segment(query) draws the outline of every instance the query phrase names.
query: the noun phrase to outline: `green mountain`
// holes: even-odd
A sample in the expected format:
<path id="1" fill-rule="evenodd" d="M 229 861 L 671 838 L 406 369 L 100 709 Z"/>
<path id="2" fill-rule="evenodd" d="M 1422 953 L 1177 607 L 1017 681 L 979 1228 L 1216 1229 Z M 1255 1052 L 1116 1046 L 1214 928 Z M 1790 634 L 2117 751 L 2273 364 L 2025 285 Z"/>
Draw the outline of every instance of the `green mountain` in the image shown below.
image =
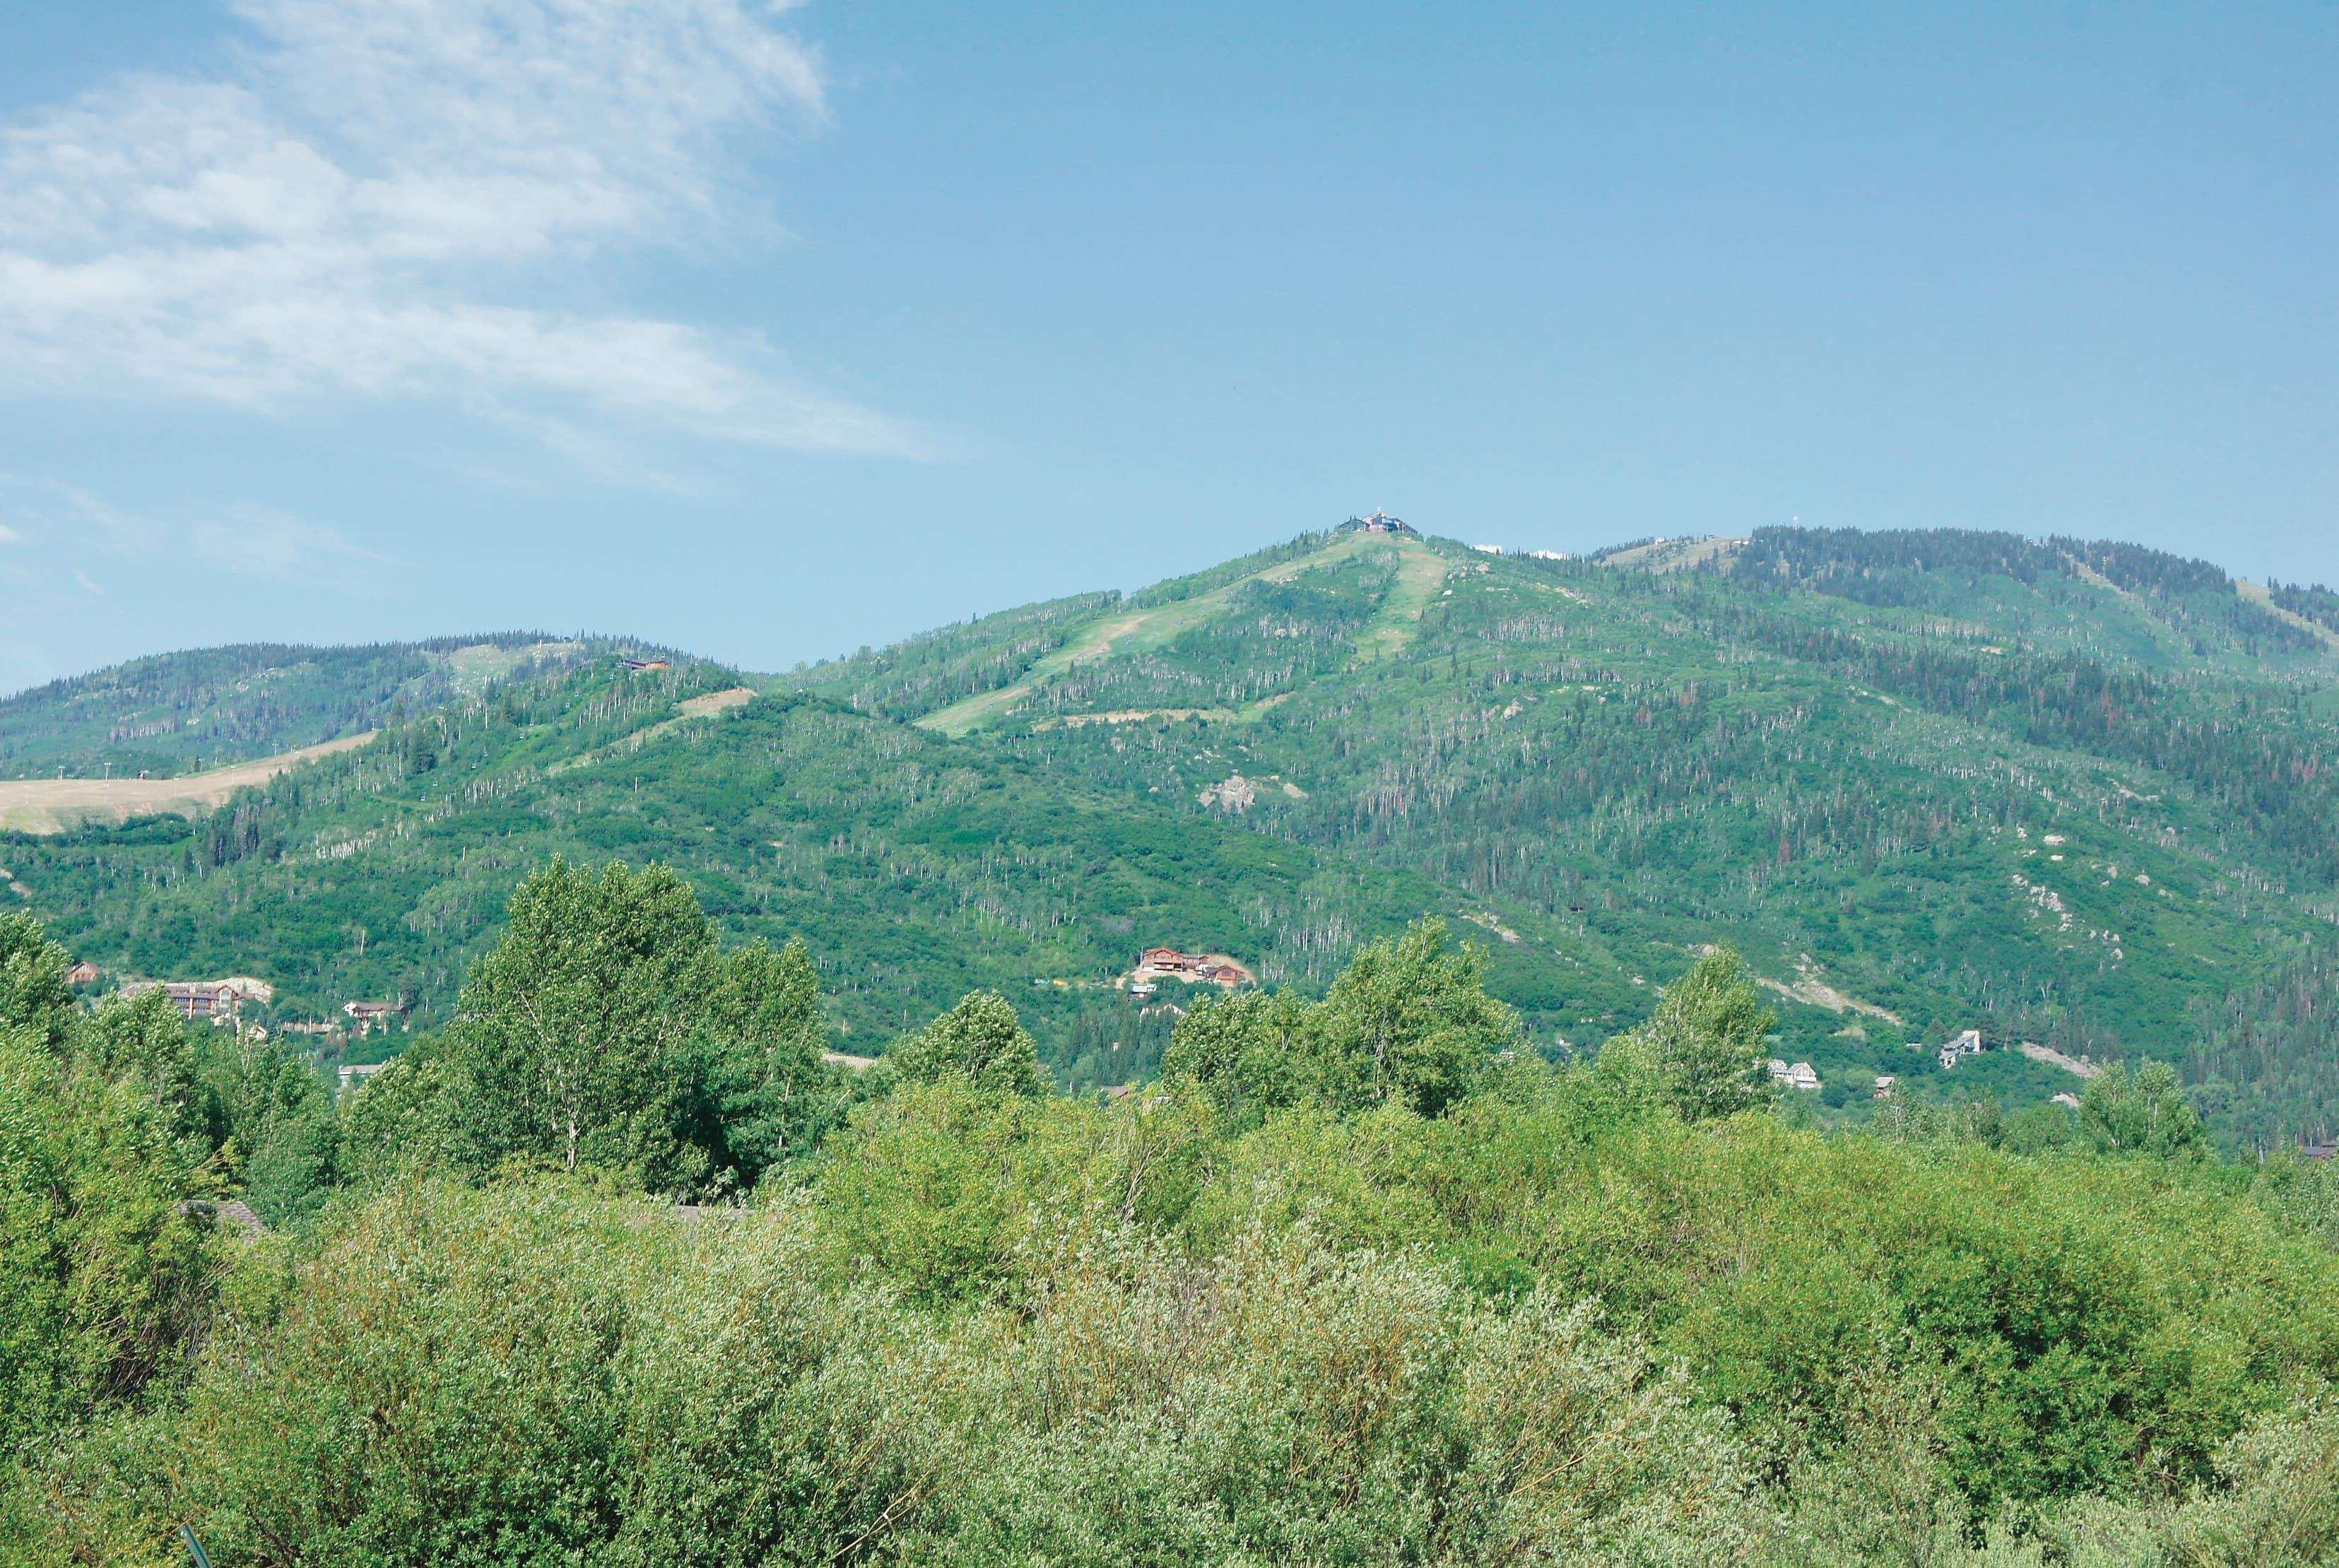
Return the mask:
<path id="1" fill-rule="evenodd" d="M 363 733 L 499 681 L 633 647 L 604 639 L 562 640 L 537 633 L 508 633 L 412 643 L 340 646 L 254 644 L 142 658 L 91 675 L 64 679 L 0 700 L 0 778 L 33 778 L 60 773 L 172 775 L 269 755 Z"/>
<path id="2" fill-rule="evenodd" d="M 1139 593 L 1080 595 L 939 630 L 892 647 L 764 679 L 687 660 L 632 671 L 604 644 L 544 655 L 515 638 L 491 644 L 509 664 L 455 678 L 459 647 L 308 656 L 281 716 L 249 721 L 246 755 L 379 726 L 374 744 L 288 773 L 198 821 L 162 818 L 0 842 L 20 896 L 78 952 L 118 973 L 265 975 L 287 1016 L 320 1016 L 350 997 L 405 994 L 438 1020 L 519 876 L 548 855 L 671 861 L 734 933 L 805 938 L 854 1049 L 870 1050 L 979 984 L 1009 991 L 1069 1082 L 1115 1083 L 1150 1070 L 1171 1016 L 1111 986 L 1147 945 L 1234 955 L 1268 984 L 1319 989 L 1359 942 L 1435 913 L 1489 948 L 1492 984 L 1553 1051 L 1589 1046 L 1634 1021 L 1705 944 L 1734 943 L 1772 991 L 1782 1058 L 1813 1064 L 1826 1116 L 1864 1115 L 1879 1073 L 1915 1096 L 2038 1100 L 2081 1085 L 2055 1058 L 2177 1060 L 2223 1135 L 2239 1143 L 2321 1130 L 2339 1090 L 2329 1045 L 2339 623 L 2314 590 L 2236 585 L 2214 567 L 2124 545 L 1985 534 L 1762 531 L 1747 540 L 1648 541 L 1578 561 L 1479 552 L 1449 541 L 1355 531 L 1314 536 Z M 153 691 L 229 690 L 232 656 L 153 660 L 0 708 L 0 756 L 127 767 L 135 754 L 94 715 L 154 711 Z M 2000 1047 L 1943 1070 L 1935 1048 L 1969 1027 Z"/>

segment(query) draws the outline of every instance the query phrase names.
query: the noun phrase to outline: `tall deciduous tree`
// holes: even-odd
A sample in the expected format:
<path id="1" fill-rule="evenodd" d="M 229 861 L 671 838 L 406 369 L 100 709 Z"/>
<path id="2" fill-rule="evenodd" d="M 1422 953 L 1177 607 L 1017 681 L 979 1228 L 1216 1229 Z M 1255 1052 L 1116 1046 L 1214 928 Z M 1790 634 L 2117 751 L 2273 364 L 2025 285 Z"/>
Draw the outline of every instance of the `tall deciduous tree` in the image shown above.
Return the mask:
<path id="1" fill-rule="evenodd" d="M 53 1046 L 64 1040 L 74 1011 L 72 992 L 65 977 L 69 961 L 63 949 L 51 941 L 40 921 L 20 911 L 0 915 L 0 1025 L 26 1032 Z"/>
<path id="2" fill-rule="evenodd" d="M 955 1077 L 982 1091 L 1028 1096 L 1045 1094 L 1051 1085 L 1038 1063 L 1035 1040 L 1022 1027 L 1012 1005 L 995 991 L 973 991 L 919 1032 L 897 1044 L 886 1058 L 905 1080 L 932 1082 Z"/>
<path id="3" fill-rule="evenodd" d="M 1432 920 L 1360 949 L 1321 1002 L 1310 1005 L 1284 995 L 1248 994 L 1200 1004 L 1180 1021 L 1164 1060 L 1165 1075 L 1192 1081 L 1227 1113 L 1244 1121 L 1283 1106 L 1311 1100 L 1346 1112 L 1391 1103 L 1435 1117 L 1465 1097 L 1490 1059 L 1519 1040 L 1517 1015 L 1484 991 L 1484 955 L 1468 944 L 1451 950 L 1444 922 Z"/>
<path id="4" fill-rule="evenodd" d="M 752 1183 L 763 1171 L 811 1147 L 843 1113 L 840 1075 L 823 1058 L 829 1034 L 820 1002 L 818 971 L 801 940 L 779 949 L 759 942 L 732 952 L 707 955 L 694 983 L 699 1054 L 707 1109 L 716 1122 L 716 1138 L 745 1179 Z"/>
<path id="5" fill-rule="evenodd" d="M 1347 1108 L 1396 1102 L 1425 1115 L 1438 1115 L 1467 1094 L 1476 1073 L 1493 1054 L 1518 1041 L 1517 1014 L 1484 990 L 1485 954 L 1471 943 L 1450 949 L 1446 923 L 1434 919 L 1416 923 L 1401 937 L 1375 942 L 1360 949 L 1309 1018 L 1312 1069 L 1325 1098 Z"/>
<path id="6" fill-rule="evenodd" d="M 1775 1012 L 1763 1004 L 1737 952 L 1719 947 L 1704 955 L 1673 985 L 1666 989 L 1653 1016 L 1638 1028 L 1610 1040 L 1598 1059 L 1603 1073 L 1636 1080 L 1648 1086 L 1685 1120 L 1697 1121 L 1727 1116 L 1765 1103 L 1770 1094 L 1762 1055 L 1777 1021 Z"/>
<path id="7" fill-rule="evenodd" d="M 2200 1156 L 2208 1152 L 2208 1141 L 2198 1115 L 2186 1100 L 2176 1069 L 2166 1062 L 2147 1062 L 2138 1066 L 2115 1066 L 2090 1081 L 2082 1098 L 2079 1118 L 2082 1131 L 2096 1147 L 2108 1152 L 2144 1154 L 2163 1158 Z"/>
<path id="8" fill-rule="evenodd" d="M 692 1031 L 690 985 L 715 939 L 689 885 L 670 869 L 656 864 L 637 871 L 615 863 L 593 875 L 557 860 L 514 892 L 507 934 L 474 968 L 461 995 L 462 1018 L 450 1035 L 455 1053 L 478 1090 L 478 1108 L 493 1147 L 548 1159 L 568 1169 L 585 1164 L 637 1170 L 652 1187 L 691 1183 L 706 1174 L 706 1153 L 686 1145 L 679 1132 L 687 1112 L 684 1048 Z"/>

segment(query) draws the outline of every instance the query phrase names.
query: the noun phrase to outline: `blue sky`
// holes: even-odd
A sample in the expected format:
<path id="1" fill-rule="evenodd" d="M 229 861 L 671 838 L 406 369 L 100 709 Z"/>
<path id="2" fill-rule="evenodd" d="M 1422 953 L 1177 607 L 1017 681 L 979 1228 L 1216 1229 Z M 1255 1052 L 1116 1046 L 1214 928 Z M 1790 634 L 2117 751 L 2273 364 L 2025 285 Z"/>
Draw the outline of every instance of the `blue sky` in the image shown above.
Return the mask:
<path id="1" fill-rule="evenodd" d="M 357 640 L 519 626 L 627 631 L 767 669 L 1059 592 L 1150 581 L 1377 505 L 1468 539 L 1554 547 L 1766 525 L 1970 526 L 2134 537 L 2260 576 L 2339 579 L 2339 12 L 2328 5 L 1716 7 L 815 0 L 13 0 L 0 87 L 0 688 L 171 647 L 254 639 Z"/>

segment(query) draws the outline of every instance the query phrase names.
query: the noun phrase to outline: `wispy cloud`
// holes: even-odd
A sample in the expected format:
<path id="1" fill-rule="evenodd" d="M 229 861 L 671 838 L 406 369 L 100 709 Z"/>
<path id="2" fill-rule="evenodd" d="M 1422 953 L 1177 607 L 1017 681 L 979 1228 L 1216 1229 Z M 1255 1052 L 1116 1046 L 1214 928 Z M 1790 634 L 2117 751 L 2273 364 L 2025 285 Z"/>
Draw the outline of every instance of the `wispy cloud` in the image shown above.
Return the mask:
<path id="1" fill-rule="evenodd" d="M 121 556 L 154 550 L 164 542 L 165 531 L 152 521 L 123 512 L 79 487 L 50 478 L 24 477 L 0 470 L 0 496 L 6 496 L 22 526 L 8 531 L 12 538 L 22 540 L 29 533 L 55 544 Z"/>
<path id="2" fill-rule="evenodd" d="M 634 311 L 548 308 L 544 286 L 567 268 L 624 249 L 694 243 L 733 232 L 751 201 L 737 146 L 822 123 L 826 113 L 817 55 L 775 25 L 781 5 L 743 0 L 230 0 L 249 36 L 223 77 L 131 76 L 0 131 L 0 379 L 23 391 L 174 399 L 270 409 L 321 396 L 449 404 L 528 428 L 657 431 L 794 449 L 905 454 L 920 439 L 897 420 L 801 383 L 763 339 Z"/>
<path id="3" fill-rule="evenodd" d="M 344 583 L 367 574 L 371 567 L 390 564 L 389 558 L 357 544 L 337 528 L 261 505 L 240 505 L 222 516 L 199 519 L 190 528 L 190 543 L 202 556 L 241 575 L 311 584 Z"/>
<path id="4" fill-rule="evenodd" d="M 124 511 L 84 489 L 62 482 L 0 473 L 0 496 L 9 497 L 21 527 L 0 526 L 0 544 L 31 543 L 58 551 L 90 551 L 141 568 L 192 557 L 236 575 L 309 586 L 359 587 L 379 568 L 398 565 L 393 559 L 354 540 L 337 527 L 258 503 L 241 502 L 161 520 Z M 90 594 L 104 590 L 77 568 L 72 576 Z"/>

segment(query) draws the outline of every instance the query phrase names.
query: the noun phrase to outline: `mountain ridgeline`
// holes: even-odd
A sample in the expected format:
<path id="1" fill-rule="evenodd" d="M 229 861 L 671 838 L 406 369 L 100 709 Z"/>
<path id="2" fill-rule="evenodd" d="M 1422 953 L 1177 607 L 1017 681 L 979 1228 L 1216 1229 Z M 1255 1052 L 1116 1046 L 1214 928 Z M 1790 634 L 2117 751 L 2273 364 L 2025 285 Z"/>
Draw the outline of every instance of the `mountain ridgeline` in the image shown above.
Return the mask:
<path id="1" fill-rule="evenodd" d="M 1359 530 L 1315 535 L 1140 593 L 1061 597 L 772 677 L 611 643 L 518 637 L 360 650 L 242 648 L 144 661 L 0 704 L 0 770 L 25 775 L 183 769 L 380 729 L 370 745 L 292 768 L 192 817 L 85 818 L 0 842 L 14 896 L 77 956 L 125 978 L 265 977 L 282 1020 L 325 1019 L 350 998 L 399 999 L 424 1030 L 449 1018 L 462 974 L 499 932 L 511 890 L 546 860 L 668 863 L 731 936 L 806 943 L 844 1050 L 872 1052 L 977 987 L 1012 994 L 1059 1081 L 1085 1088 L 1150 1077 L 1189 993 L 1119 985 L 1150 946 L 1233 956 L 1267 989 L 1319 994 L 1360 945 L 1433 914 L 1485 948 L 1486 982 L 1548 1056 L 1581 1053 L 1646 1020 L 1661 989 L 1716 943 L 1741 951 L 1779 1014 L 1772 1054 L 1813 1067 L 1811 1113 L 1835 1121 L 1874 1115 L 1880 1077 L 1903 1100 L 2042 1103 L 2111 1060 L 2175 1062 L 2217 1136 L 2236 1148 L 2323 1136 L 2333 1120 L 2334 915 L 2339 912 L 2339 598 L 2320 588 L 2237 584 L 2215 567 L 2127 545 L 1979 533 L 1761 530 L 1747 540 L 1647 541 L 1576 561 Z M 1989 1049 L 1944 1059 L 1939 1046 L 1971 1029 Z"/>

